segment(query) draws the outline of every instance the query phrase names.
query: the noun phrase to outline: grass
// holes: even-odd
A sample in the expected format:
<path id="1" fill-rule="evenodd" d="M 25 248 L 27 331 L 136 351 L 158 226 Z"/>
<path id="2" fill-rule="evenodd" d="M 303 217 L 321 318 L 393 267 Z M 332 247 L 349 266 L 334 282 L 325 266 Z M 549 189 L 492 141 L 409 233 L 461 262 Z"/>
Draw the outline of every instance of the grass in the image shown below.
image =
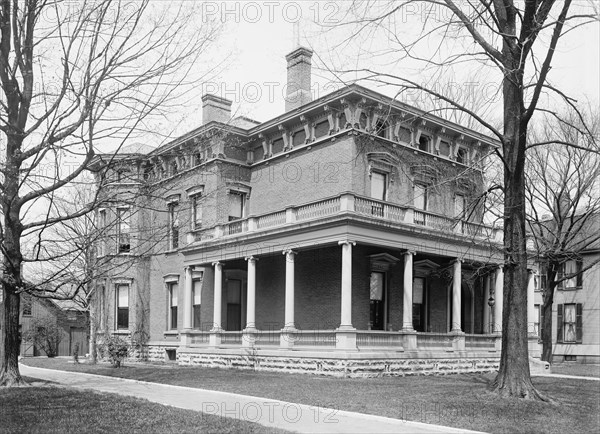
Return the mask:
<path id="1" fill-rule="evenodd" d="M 30 378 L 31 387 L 0 389 L 0 433 L 45 433 L 130 432 L 160 432 L 169 433 L 192 432 L 248 433 L 282 432 L 253 423 L 164 406 L 139 399 L 110 394 L 52 386 Z"/>
<path id="2" fill-rule="evenodd" d="M 316 376 L 190 367 L 182 367 L 174 365 L 129 365 L 118 370 L 105 365 L 72 365 L 66 359 L 24 359 L 28 365 L 122 377 L 167 384 L 210 389 L 263 397 L 397 418 L 495 433 L 509 432 L 572 433 L 600 432 L 600 382 L 595 381 L 534 377 L 534 383 L 541 392 L 553 398 L 557 404 L 524 401 L 516 399 L 502 399 L 487 391 L 486 386 L 494 375 L 462 375 L 376 378 L 368 379 L 344 379 Z"/>
<path id="3" fill-rule="evenodd" d="M 565 362 L 558 364 L 553 364 L 551 367 L 552 373 L 556 374 L 571 375 L 590 377 L 600 377 L 600 364 L 584 364 L 569 362 Z"/>

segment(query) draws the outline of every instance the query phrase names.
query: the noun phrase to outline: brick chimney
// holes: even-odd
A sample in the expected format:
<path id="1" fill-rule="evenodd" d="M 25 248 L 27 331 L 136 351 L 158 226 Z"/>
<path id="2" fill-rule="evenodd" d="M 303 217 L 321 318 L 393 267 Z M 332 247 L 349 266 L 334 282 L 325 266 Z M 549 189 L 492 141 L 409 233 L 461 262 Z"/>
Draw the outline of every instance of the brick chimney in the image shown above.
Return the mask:
<path id="1" fill-rule="evenodd" d="M 215 121 L 223 123 L 229 123 L 231 116 L 231 111 L 232 101 L 222 98 L 212 94 L 205 94 L 202 98 L 202 124 L 204 125 L 210 122 Z"/>
<path id="2" fill-rule="evenodd" d="M 287 86 L 285 110 L 286 112 L 299 107 L 312 101 L 311 86 L 311 58 L 314 52 L 307 48 L 299 46 L 286 56 L 287 64 Z"/>

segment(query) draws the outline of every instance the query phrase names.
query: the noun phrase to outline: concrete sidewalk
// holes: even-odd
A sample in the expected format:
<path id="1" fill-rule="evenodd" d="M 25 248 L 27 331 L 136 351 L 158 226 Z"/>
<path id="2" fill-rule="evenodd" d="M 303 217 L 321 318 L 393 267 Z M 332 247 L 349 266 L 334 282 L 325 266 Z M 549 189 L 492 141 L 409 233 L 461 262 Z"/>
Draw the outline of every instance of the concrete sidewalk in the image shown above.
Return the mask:
<path id="1" fill-rule="evenodd" d="M 316 407 L 270 399 L 209 390 L 167 385 L 88 374 L 29 367 L 21 364 L 20 371 L 22 375 L 55 382 L 67 386 L 142 398 L 160 404 L 258 423 L 262 425 L 296 432 L 311 433 L 475 433 L 471 431 L 441 426 L 344 411 L 321 407 Z M 356 397 L 360 399 L 359 392 Z"/>

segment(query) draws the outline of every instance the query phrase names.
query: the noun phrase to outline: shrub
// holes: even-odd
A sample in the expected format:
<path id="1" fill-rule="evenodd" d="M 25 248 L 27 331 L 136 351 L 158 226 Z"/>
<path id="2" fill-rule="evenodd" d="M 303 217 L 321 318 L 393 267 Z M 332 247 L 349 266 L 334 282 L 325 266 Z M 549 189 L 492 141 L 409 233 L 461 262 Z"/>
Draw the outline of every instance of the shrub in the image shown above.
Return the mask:
<path id="1" fill-rule="evenodd" d="M 39 349 L 43 350 L 48 357 L 54 357 L 58 355 L 58 350 L 59 344 L 65 336 L 65 332 L 60 326 L 57 320 L 55 318 L 45 317 L 34 318 L 31 323 L 29 329 L 23 335 L 23 339 L 27 342 L 31 343 Z"/>
<path id="2" fill-rule="evenodd" d="M 108 335 L 104 337 L 104 338 L 100 348 L 103 356 L 108 358 L 113 367 L 119 368 L 124 360 L 128 356 L 129 350 L 129 346 L 127 342 L 117 336 Z"/>

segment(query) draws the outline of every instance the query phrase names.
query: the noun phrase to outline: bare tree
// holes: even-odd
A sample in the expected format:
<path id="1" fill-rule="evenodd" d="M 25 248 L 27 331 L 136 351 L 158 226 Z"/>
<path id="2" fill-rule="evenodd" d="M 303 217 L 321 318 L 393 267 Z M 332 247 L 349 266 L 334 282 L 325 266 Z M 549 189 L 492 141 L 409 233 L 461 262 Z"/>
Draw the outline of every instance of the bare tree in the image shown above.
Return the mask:
<path id="1" fill-rule="evenodd" d="M 594 151 L 599 147 L 600 119 L 598 113 L 586 114 L 581 120 L 578 113 L 571 111 L 570 115 L 563 117 L 568 123 L 559 122 L 552 118 L 546 120 L 532 136 L 531 142 L 538 145 L 531 148 L 528 154 L 526 192 L 528 204 L 528 222 L 532 236 L 542 279 L 541 338 L 543 345 L 542 360 L 552 362 L 552 312 L 554 295 L 557 288 L 563 286 L 575 287 L 580 285 L 583 273 L 598 263 L 593 261 L 583 264 L 581 255 L 587 250 L 594 249 L 600 244 L 600 157 Z M 565 142 L 572 146 L 564 146 Z"/>
<path id="2" fill-rule="evenodd" d="M 0 386 L 18 385 L 23 382 L 18 370 L 18 322 L 21 293 L 25 291 L 39 296 L 58 289 L 44 285 L 45 293 L 39 294 L 23 273 L 29 264 L 45 260 L 44 235 L 52 225 L 88 214 L 98 205 L 96 199 L 74 212 L 62 213 L 54 204 L 61 193 L 87 169 L 99 148 L 119 148 L 123 141 L 147 131 L 147 123 L 155 114 L 164 115 L 200 77 L 188 74 L 216 36 L 218 27 L 195 14 L 196 5 L 190 2 L 158 3 L 146 0 L 131 2 L 110 0 L 70 2 L 42 0 L 1 0 L 0 8 L 0 127 L 3 152 L 0 158 L 0 199 L 3 221 L 0 230 L 0 244 L 3 260 L 2 284 L 4 288 L 4 345 L 0 369 Z M 43 280 L 50 281 L 62 272 L 55 270 Z"/>
<path id="3" fill-rule="evenodd" d="M 336 68 L 336 74 L 342 77 L 348 75 L 397 89 L 397 95 L 412 89 L 421 91 L 469 115 L 501 143 L 497 152 L 503 167 L 504 225 L 504 292 L 502 326 L 502 348 L 499 372 L 490 387 L 500 395 L 531 399 L 545 399 L 535 388 L 530 379 L 527 330 L 527 278 L 525 164 L 529 126 L 534 115 L 542 110 L 560 118 L 560 106 L 574 107 L 574 101 L 549 80 L 555 54 L 563 36 L 585 24 L 599 20 L 593 3 L 572 7 L 572 1 L 532 0 L 516 3 L 512 0 L 457 2 L 453 0 L 408 0 L 396 2 L 353 1 L 347 13 L 352 20 L 336 24 L 336 29 L 344 28 L 346 36 L 343 42 L 332 49 L 337 57 L 354 46 L 359 38 L 375 39 L 379 36 L 388 41 L 386 46 L 378 45 L 378 50 L 369 56 L 369 68 Z M 497 128 L 486 115 L 428 84 L 435 80 L 428 79 L 451 71 L 465 70 L 470 67 L 479 70 L 487 83 L 496 82 L 502 105 L 502 128 Z M 403 77 L 397 73 L 403 63 L 410 63 L 417 74 Z M 410 20 L 419 22 L 417 35 L 411 34 L 407 25 Z"/>

